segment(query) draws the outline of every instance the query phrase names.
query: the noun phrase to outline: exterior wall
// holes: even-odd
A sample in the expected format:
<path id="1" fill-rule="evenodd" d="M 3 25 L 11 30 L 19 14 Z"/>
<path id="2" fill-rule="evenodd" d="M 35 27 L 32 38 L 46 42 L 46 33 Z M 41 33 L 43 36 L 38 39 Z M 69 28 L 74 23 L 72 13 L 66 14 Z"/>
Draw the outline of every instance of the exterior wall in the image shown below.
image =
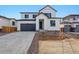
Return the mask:
<path id="1" fill-rule="evenodd" d="M 21 19 L 34 19 L 36 18 L 33 18 L 33 15 L 38 15 L 36 14 L 21 14 Z M 25 15 L 29 15 L 29 18 L 25 18 Z"/>
<path id="2" fill-rule="evenodd" d="M 60 20 L 62 19 L 49 19 L 45 16 L 42 14 L 36 17 L 36 30 L 39 30 L 39 19 L 44 19 L 44 30 L 48 30 L 55 31 L 55 30 L 59 31 L 60 29 Z M 51 26 L 50 25 L 50 20 L 55 20 L 56 22 L 55 21 L 56 25 L 55 27 Z"/>
<path id="3" fill-rule="evenodd" d="M 17 24 L 15 19 L 11 19 L 10 21 L 10 25 L 11 27 L 15 27 L 17 26 L 16 23 Z M 12 25 L 12 21 L 16 22 L 14 23 L 16 24 L 14 26 Z"/>
<path id="4" fill-rule="evenodd" d="M 60 29 L 60 20 L 62 19 L 47 19 L 49 20 L 47 24 L 47 30 L 50 30 L 53 31 L 51 30 L 56 31 L 54 30 L 59 31 Z M 50 20 L 55 20 L 55 24 L 57 25 L 54 26 L 50 26 Z"/>
<path id="5" fill-rule="evenodd" d="M 52 8 L 48 7 L 45 8 L 39 12 L 47 13 L 51 13 L 51 17 L 55 17 L 56 15 L 56 11 L 51 9 Z"/>
<path id="6" fill-rule="evenodd" d="M 40 15 L 36 17 L 36 29 L 38 32 L 39 28 L 39 21 L 40 19 L 44 19 L 44 30 L 48 29 L 47 28 L 48 23 L 47 25 L 48 21 L 48 19 L 45 15 L 41 14 Z"/>
<path id="7" fill-rule="evenodd" d="M 10 26 L 10 23 L 9 25 L 10 21 L 10 20 L 4 18 L 0 18 L 0 28 L 2 28 L 2 26 Z"/>
<path id="8" fill-rule="evenodd" d="M 35 24 L 37 22 L 33 21 L 17 21 L 17 30 L 20 31 L 20 24 Z"/>
<path id="9" fill-rule="evenodd" d="M 71 22 L 79 22 L 79 15 L 72 15 L 65 17 L 63 21 L 66 22 L 64 21 Z"/>

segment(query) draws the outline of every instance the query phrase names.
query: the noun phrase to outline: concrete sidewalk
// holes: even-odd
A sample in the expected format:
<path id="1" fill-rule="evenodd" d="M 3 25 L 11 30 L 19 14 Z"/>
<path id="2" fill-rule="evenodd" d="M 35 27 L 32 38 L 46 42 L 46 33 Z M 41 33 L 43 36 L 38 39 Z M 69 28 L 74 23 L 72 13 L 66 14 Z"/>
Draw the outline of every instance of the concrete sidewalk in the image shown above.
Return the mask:
<path id="1" fill-rule="evenodd" d="M 0 36 L 0 54 L 23 54 L 27 53 L 27 49 L 28 50 L 30 46 L 32 41 L 35 34 L 35 32 L 14 32 L 16 33 L 12 33 L 2 36 Z"/>

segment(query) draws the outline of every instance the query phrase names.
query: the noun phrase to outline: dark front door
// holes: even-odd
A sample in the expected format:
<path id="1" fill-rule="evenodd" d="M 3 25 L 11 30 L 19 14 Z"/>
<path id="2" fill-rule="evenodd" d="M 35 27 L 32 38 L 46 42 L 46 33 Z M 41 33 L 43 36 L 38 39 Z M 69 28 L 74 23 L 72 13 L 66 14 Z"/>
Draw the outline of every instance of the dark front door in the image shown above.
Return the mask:
<path id="1" fill-rule="evenodd" d="M 35 31 L 36 27 L 35 24 L 21 24 L 21 31 Z"/>
<path id="2" fill-rule="evenodd" d="M 41 29 L 42 30 L 44 26 L 43 27 L 43 22 L 45 21 L 41 20 L 43 21 L 39 21 L 39 29 Z"/>

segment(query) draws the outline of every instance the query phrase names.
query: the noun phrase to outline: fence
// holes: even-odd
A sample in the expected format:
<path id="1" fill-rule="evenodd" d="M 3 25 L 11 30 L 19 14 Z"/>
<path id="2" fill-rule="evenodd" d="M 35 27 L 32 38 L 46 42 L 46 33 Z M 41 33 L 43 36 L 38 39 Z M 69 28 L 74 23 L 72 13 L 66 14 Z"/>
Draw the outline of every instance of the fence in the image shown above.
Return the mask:
<path id="1" fill-rule="evenodd" d="M 3 26 L 2 29 L 3 32 L 16 32 L 17 31 L 16 27 L 15 27 Z"/>

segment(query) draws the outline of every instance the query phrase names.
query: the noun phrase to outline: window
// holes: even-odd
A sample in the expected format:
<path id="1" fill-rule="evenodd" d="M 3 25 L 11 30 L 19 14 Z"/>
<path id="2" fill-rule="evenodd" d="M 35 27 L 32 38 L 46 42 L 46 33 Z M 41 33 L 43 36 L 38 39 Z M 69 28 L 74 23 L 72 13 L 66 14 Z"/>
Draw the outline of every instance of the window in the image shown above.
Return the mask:
<path id="1" fill-rule="evenodd" d="M 51 18 L 51 13 L 44 13 L 47 17 Z"/>
<path id="2" fill-rule="evenodd" d="M 56 24 L 55 25 L 55 20 L 51 20 L 50 22 L 50 26 L 55 26 Z"/>
<path id="3" fill-rule="evenodd" d="M 25 15 L 25 18 L 29 18 L 29 15 Z"/>
<path id="4" fill-rule="evenodd" d="M 13 27 L 15 24 L 15 22 L 13 20 L 12 23 Z"/>
<path id="5" fill-rule="evenodd" d="M 37 15 L 33 15 L 33 18 L 36 18 Z"/>
<path id="6" fill-rule="evenodd" d="M 76 20 L 76 16 L 75 17 L 74 15 L 73 20 Z"/>

